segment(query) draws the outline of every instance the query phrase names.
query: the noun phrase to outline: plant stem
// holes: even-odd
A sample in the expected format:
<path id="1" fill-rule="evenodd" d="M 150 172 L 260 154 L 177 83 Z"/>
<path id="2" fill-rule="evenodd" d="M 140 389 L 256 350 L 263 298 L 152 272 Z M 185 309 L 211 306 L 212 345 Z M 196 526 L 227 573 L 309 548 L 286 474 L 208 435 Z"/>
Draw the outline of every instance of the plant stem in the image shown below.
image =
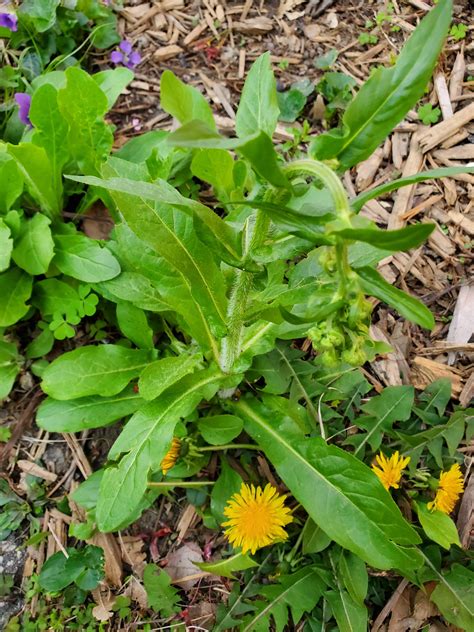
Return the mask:
<path id="1" fill-rule="evenodd" d="M 212 481 L 163 481 L 159 482 L 148 482 L 148 486 L 156 487 L 171 488 L 177 487 L 188 488 L 192 488 L 196 487 L 213 485 L 216 483 Z"/>
<path id="2" fill-rule="evenodd" d="M 199 447 L 198 450 L 202 452 L 203 451 L 214 451 L 218 450 L 237 449 L 243 449 L 260 450 L 259 446 L 252 444 L 238 444 L 228 443 L 230 444 L 225 444 L 217 446 L 209 446 Z"/>

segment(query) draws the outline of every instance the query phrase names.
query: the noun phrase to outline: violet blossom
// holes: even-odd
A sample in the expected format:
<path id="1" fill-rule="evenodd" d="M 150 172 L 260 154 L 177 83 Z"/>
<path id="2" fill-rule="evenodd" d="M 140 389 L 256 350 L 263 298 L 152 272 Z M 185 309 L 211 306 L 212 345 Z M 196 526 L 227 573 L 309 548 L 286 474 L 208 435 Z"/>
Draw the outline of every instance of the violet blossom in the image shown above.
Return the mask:
<path id="1" fill-rule="evenodd" d="M 133 51 L 132 44 L 126 40 L 123 40 L 119 45 L 120 50 L 116 50 L 111 53 L 110 58 L 111 62 L 116 65 L 122 64 L 128 68 L 132 69 L 141 62 L 141 55 L 137 51 Z"/>
<path id="2" fill-rule="evenodd" d="M 31 97 L 28 93 L 15 93 L 14 97 L 17 104 L 19 108 L 18 112 L 18 116 L 21 122 L 25 125 L 32 127 L 31 120 L 30 122 L 29 114 L 31 103 Z"/>
<path id="3" fill-rule="evenodd" d="M 13 32 L 16 32 L 18 28 L 17 24 L 18 20 L 16 14 L 7 12 L 0 12 L 0 26 L 8 29 Z"/>

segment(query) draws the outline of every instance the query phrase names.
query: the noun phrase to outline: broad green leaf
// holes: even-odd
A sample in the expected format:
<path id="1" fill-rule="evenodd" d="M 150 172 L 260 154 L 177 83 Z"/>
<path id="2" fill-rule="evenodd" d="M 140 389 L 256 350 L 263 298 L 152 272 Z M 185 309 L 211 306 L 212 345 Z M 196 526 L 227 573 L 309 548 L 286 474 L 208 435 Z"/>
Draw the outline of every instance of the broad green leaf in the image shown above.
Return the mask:
<path id="1" fill-rule="evenodd" d="M 15 344 L 6 341 L 0 340 L 0 401 L 4 399 L 9 393 L 20 370 L 20 366 L 21 356 L 19 355 Z"/>
<path id="2" fill-rule="evenodd" d="M 56 400 L 48 397 L 42 402 L 37 411 L 36 422 L 39 426 L 51 432 L 78 432 L 85 429 L 106 426 L 137 411 L 145 402 L 131 385 L 118 394 L 110 397 L 102 397 L 97 395 L 64 401 Z"/>
<path id="3" fill-rule="evenodd" d="M 50 227 L 50 219 L 41 213 L 36 213 L 31 219 L 22 221 L 20 234 L 15 241 L 15 246 L 13 250 L 12 257 L 16 264 L 31 275 L 38 275 L 46 273 L 50 263 L 54 255 L 54 243 Z"/>
<path id="4" fill-rule="evenodd" d="M 98 173 L 101 164 L 107 159 L 112 147 L 113 135 L 109 126 L 104 122 L 103 118 L 108 108 L 107 97 L 91 76 L 86 72 L 77 67 L 69 67 L 65 72 L 67 82 L 65 87 L 58 91 L 58 101 L 60 112 L 69 125 L 69 131 L 67 140 L 70 152 L 83 173 Z"/>
<path id="5" fill-rule="evenodd" d="M 416 174 L 388 182 L 363 192 L 351 200 L 351 205 L 354 211 L 358 212 L 368 201 L 384 194 L 405 186 L 428 180 L 454 176 L 454 175 L 466 173 L 474 173 L 474 166 L 463 165 L 459 167 L 446 167 L 420 172 Z"/>
<path id="6" fill-rule="evenodd" d="M 91 283 L 106 281 L 115 277 L 120 273 L 120 265 L 118 261 L 106 247 L 101 247 L 98 242 L 91 239 L 82 234 L 78 233 L 71 235 L 55 235 L 55 242 L 56 247 L 54 263 L 62 273 L 84 282 Z"/>
<path id="7" fill-rule="evenodd" d="M 8 152 L 15 160 L 21 174 L 31 195 L 39 205 L 42 212 L 52 219 L 60 215 L 61 209 L 61 203 L 56 184 L 56 179 L 50 159 L 45 149 L 31 143 L 21 143 L 18 145 L 8 145 Z"/>
<path id="8" fill-rule="evenodd" d="M 143 133 L 137 136 L 131 138 L 117 151 L 113 153 L 115 157 L 135 163 L 140 163 L 144 162 L 150 157 L 154 150 L 161 148 L 168 135 L 168 132 L 163 130 L 155 130 Z"/>
<path id="9" fill-rule="evenodd" d="M 149 363 L 151 356 L 150 351 L 128 349 L 118 345 L 109 344 L 96 346 L 83 346 L 60 356 L 49 365 L 43 374 L 42 388 L 45 393 L 58 400 L 69 400 L 93 395 L 110 396 L 120 393 L 131 380 L 139 376 L 141 372 Z"/>
<path id="10" fill-rule="evenodd" d="M 126 338 L 132 341 L 138 348 L 145 349 L 151 349 L 154 347 L 153 336 L 153 331 L 149 324 L 145 312 L 140 308 L 129 302 L 121 302 L 117 304 L 116 312 L 117 320 L 119 328 Z"/>
<path id="11" fill-rule="evenodd" d="M 248 398 L 232 405 L 233 409 L 244 419 L 246 431 L 257 441 L 293 495 L 304 507 L 316 524 L 320 525 L 331 538 L 363 559 L 372 566 L 379 568 L 398 568 L 405 571 L 418 567 L 421 560 L 414 549 L 404 549 L 403 546 L 420 542 L 417 534 L 405 520 L 390 495 L 383 487 L 373 472 L 355 457 L 336 446 L 328 445 L 320 438 L 309 439 L 289 428 L 282 418 L 257 400 Z"/>
<path id="12" fill-rule="evenodd" d="M 174 117 L 182 124 L 188 123 L 193 120 L 201 120 L 214 130 L 216 126 L 211 108 L 201 93 L 195 88 L 184 83 L 169 70 L 165 70 L 162 75 L 160 85 L 160 104 L 163 109 Z"/>
<path id="13" fill-rule="evenodd" d="M 148 607 L 158 613 L 163 617 L 170 617 L 180 610 L 177 604 L 179 600 L 178 594 L 178 590 L 171 586 L 171 578 L 165 571 L 154 564 L 146 564 L 143 575 L 143 582 L 147 595 Z"/>
<path id="14" fill-rule="evenodd" d="M 446 620 L 461 629 L 466 631 L 474 629 L 474 573 L 467 568 L 455 563 L 447 573 L 440 573 L 431 565 L 437 576 L 439 582 L 435 589 L 431 594 L 430 598 L 437 606 Z"/>
<path id="15" fill-rule="evenodd" d="M 382 249 L 393 251 L 408 250 L 417 246 L 425 241 L 435 228 L 435 224 L 416 224 L 397 230 L 390 231 L 373 228 L 363 229 L 351 228 L 335 231 L 336 234 L 346 239 L 365 242 Z"/>
<path id="16" fill-rule="evenodd" d="M 0 154 L 0 182 L 2 182 L 2 193 L 0 196 L 0 213 L 7 213 L 23 191 L 23 177 L 16 162 L 10 154 Z"/>
<path id="17" fill-rule="evenodd" d="M 240 553 L 238 553 L 233 556 L 212 562 L 204 562 L 202 563 L 194 562 L 195 565 L 203 571 L 209 572 L 215 575 L 231 579 L 235 579 L 233 573 L 248 569 L 249 568 L 254 568 L 259 566 L 249 555 Z"/>
<path id="18" fill-rule="evenodd" d="M 389 431 L 395 421 L 406 421 L 410 418 L 414 400 L 414 390 L 413 386 L 400 385 L 388 387 L 383 390 L 381 394 L 371 398 L 367 403 L 361 406 L 361 410 L 367 413 L 368 417 L 361 417 L 354 422 L 357 426 L 367 430 L 353 455 L 357 456 L 362 449 L 364 445 L 368 442 L 374 451 L 379 448 L 382 440 L 383 433 Z"/>
<path id="19" fill-rule="evenodd" d="M 413 502 L 415 508 L 417 512 L 419 520 L 427 536 L 432 540 L 444 548 L 449 550 L 452 544 L 455 544 L 461 548 L 459 537 L 456 526 L 450 517 L 444 513 L 438 510 L 429 510 L 426 503 L 420 502 Z"/>
<path id="20" fill-rule="evenodd" d="M 368 587 L 368 573 L 365 563 L 359 557 L 348 551 L 341 551 L 338 567 L 339 574 L 346 589 L 353 600 L 357 603 L 363 604 L 367 595 Z"/>
<path id="21" fill-rule="evenodd" d="M 134 414 L 110 450 L 109 458 L 115 461 L 123 454 L 119 462 L 112 465 L 105 470 L 100 489 L 96 515 L 97 523 L 100 530 L 105 532 L 115 530 L 135 519 L 146 491 L 149 474 L 160 470 L 160 465 L 171 444 L 175 428 L 179 420 L 192 412 L 202 399 L 210 399 L 218 390 L 221 380 L 220 371 L 212 367 L 184 378 L 165 392 L 156 400 L 148 404 Z"/>
<path id="22" fill-rule="evenodd" d="M 135 272 L 124 271 L 114 278 L 94 285 L 94 289 L 104 296 L 108 300 L 117 303 L 128 301 L 137 307 L 149 311 L 156 312 L 160 312 L 172 309 L 169 303 L 165 302 L 161 296 L 155 284 L 143 275 Z"/>
<path id="23" fill-rule="evenodd" d="M 277 125 L 279 110 L 277 98 L 276 83 L 270 63 L 270 53 L 266 52 L 257 59 L 252 66 L 246 78 L 236 117 L 236 132 L 239 137 L 247 137 L 259 130 L 264 132 L 271 138 Z"/>
<path id="24" fill-rule="evenodd" d="M 235 186 L 233 171 L 235 162 L 230 152 L 222 149 L 202 149 L 195 153 L 191 165 L 191 172 L 198 178 L 212 185 L 217 193 L 221 192 L 225 194 L 228 200 Z"/>
<path id="25" fill-rule="evenodd" d="M 119 67 L 107 70 L 96 73 L 92 76 L 93 79 L 105 94 L 107 98 L 107 109 L 111 109 L 128 84 L 133 80 L 134 74 L 130 69 L 123 67 Z"/>
<path id="26" fill-rule="evenodd" d="M 322 528 L 315 523 L 312 519 L 308 517 L 303 529 L 302 542 L 302 549 L 304 556 L 313 553 L 319 553 L 328 547 L 331 542 L 331 538 L 325 533 Z"/>
<path id="27" fill-rule="evenodd" d="M 227 457 L 220 457 L 220 463 L 221 469 L 219 477 L 212 488 L 211 495 L 210 506 L 211 512 L 215 519 L 219 528 L 227 519 L 224 514 L 224 509 L 230 499 L 234 494 L 239 492 L 243 482 L 241 477 L 236 470 L 233 469 L 227 461 Z"/>
<path id="28" fill-rule="evenodd" d="M 56 313 L 64 314 L 69 313 L 75 313 L 77 310 L 79 297 L 76 290 L 71 286 L 63 281 L 54 278 L 43 280 L 35 283 L 32 301 L 33 304 L 38 307 L 42 315 L 52 315 Z"/>
<path id="29" fill-rule="evenodd" d="M 433 315 L 423 303 L 388 283 L 377 271 L 372 268 L 366 267 L 359 267 L 356 271 L 362 281 L 362 286 L 365 292 L 383 301 L 398 311 L 405 318 L 425 328 L 432 330 L 435 324 Z"/>
<path id="30" fill-rule="evenodd" d="M 35 91 L 32 98 L 29 116 L 35 129 L 32 139 L 34 144 L 44 148 L 51 162 L 55 191 L 60 199 L 62 193 L 62 184 L 61 180 L 62 168 L 69 158 L 69 151 L 67 143 L 68 125 L 59 110 L 58 101 L 58 90 L 50 84 L 44 84 Z"/>
<path id="31" fill-rule="evenodd" d="M 338 158 L 341 168 L 347 169 L 369 157 L 372 153 L 423 94 L 441 50 L 451 22 L 452 0 L 440 0 L 437 5 L 421 22 L 404 46 L 394 66 L 387 68 L 378 68 L 360 90 L 345 112 L 343 118 L 343 128 L 325 133 L 315 139 L 312 146 L 312 153 L 320 160 Z"/>
<path id="32" fill-rule="evenodd" d="M 201 360 L 200 354 L 190 355 L 182 355 L 175 357 L 168 357 L 159 359 L 149 364 L 142 373 L 139 380 L 138 385 L 140 395 L 146 400 L 152 400 L 158 397 L 161 393 L 187 375 L 194 372 Z"/>
<path id="33" fill-rule="evenodd" d="M 0 217 L 0 272 L 7 270 L 10 264 L 11 255 L 13 247 L 13 241 L 11 238 L 11 233 L 10 229 Z"/>
<path id="34" fill-rule="evenodd" d="M 60 0 L 42 0 L 39 2 L 36 0 L 23 0 L 19 8 L 19 12 L 22 20 L 27 21 L 37 33 L 42 33 L 53 27 L 56 21 L 56 10 L 60 3 Z"/>
<path id="35" fill-rule="evenodd" d="M 48 592 L 56 592 L 62 590 L 67 586 L 73 582 L 83 590 L 93 590 L 104 576 L 104 552 L 102 548 L 92 545 L 87 545 L 83 550 L 67 548 L 68 557 L 61 551 L 56 553 L 47 559 L 41 570 L 38 580 L 42 589 Z"/>
<path id="36" fill-rule="evenodd" d="M 215 240 L 211 245 L 221 245 L 227 252 L 230 261 L 236 262 L 240 257 L 239 247 L 237 241 L 237 235 L 232 228 L 208 207 L 195 200 L 184 197 L 172 186 L 163 180 L 158 179 L 153 183 L 142 182 L 128 179 L 124 177 L 103 179 L 94 177 L 70 176 L 69 179 L 105 188 L 110 191 L 136 196 L 142 200 L 149 200 L 157 203 L 157 209 L 165 208 L 169 211 L 176 209 L 204 224 L 212 233 Z M 110 162 L 111 167 L 120 166 L 120 163 L 115 160 Z"/>
<path id="37" fill-rule="evenodd" d="M 195 301 L 196 309 L 202 313 L 211 330 L 209 334 L 210 344 L 215 347 L 211 331 L 220 338 L 226 333 L 226 290 L 223 276 L 211 254 L 203 246 L 196 235 L 192 218 L 178 210 L 125 193 L 112 192 L 112 196 L 127 224 L 139 238 L 149 245 L 175 269 L 184 281 Z"/>
<path id="38" fill-rule="evenodd" d="M 26 302 L 31 297 L 32 287 L 32 278 L 17 267 L 13 267 L 0 275 L 0 327 L 7 327 L 14 324 L 26 314 L 29 308 Z"/>
<path id="39" fill-rule="evenodd" d="M 324 596 L 330 605 L 332 611 L 337 623 L 339 632 L 367 632 L 368 620 L 368 616 L 367 609 L 364 605 L 353 600 L 349 593 L 344 590 L 336 591 L 332 590 L 327 592 Z"/>
<path id="40" fill-rule="evenodd" d="M 275 150 L 270 136 L 264 131 L 255 132 L 243 138 L 228 138 L 220 135 L 200 121 L 191 121 L 169 135 L 167 141 L 172 145 L 191 148 L 233 150 L 240 152 L 252 165 L 256 172 L 275 186 L 290 188 L 290 184 L 280 168 L 278 161 L 278 155 Z"/>
<path id="41" fill-rule="evenodd" d="M 199 418 L 198 428 L 205 441 L 212 445 L 222 445 L 231 441 L 241 433 L 243 428 L 243 423 L 241 419 L 233 415 L 217 415 Z"/>

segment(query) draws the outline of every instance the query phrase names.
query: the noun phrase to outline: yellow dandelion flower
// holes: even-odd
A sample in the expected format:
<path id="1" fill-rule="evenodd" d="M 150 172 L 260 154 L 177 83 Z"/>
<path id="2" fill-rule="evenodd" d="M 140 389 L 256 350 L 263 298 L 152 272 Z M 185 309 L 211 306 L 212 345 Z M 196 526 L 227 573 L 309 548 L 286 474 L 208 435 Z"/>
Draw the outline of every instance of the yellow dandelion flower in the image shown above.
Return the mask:
<path id="1" fill-rule="evenodd" d="M 410 457 L 400 457 L 399 452 L 397 451 L 388 459 L 385 455 L 380 452 L 376 457 L 376 464 L 372 464 L 372 469 L 384 486 L 387 491 L 390 487 L 399 488 L 399 484 L 403 471 L 410 461 Z"/>
<path id="2" fill-rule="evenodd" d="M 280 495 L 270 483 L 264 489 L 243 483 L 239 493 L 234 494 L 229 500 L 224 510 L 224 514 L 229 520 L 223 523 L 226 535 L 230 543 L 237 547 L 241 547 L 244 554 L 249 550 L 253 554 L 257 549 L 277 542 L 286 540 L 288 536 L 283 527 L 292 522 L 291 510 L 284 506 L 285 496 Z"/>
<path id="3" fill-rule="evenodd" d="M 178 438 L 174 437 L 172 441 L 171 446 L 169 450 L 164 457 L 160 465 L 163 475 L 166 475 L 169 470 L 175 465 L 179 457 L 181 448 L 181 442 Z"/>
<path id="4" fill-rule="evenodd" d="M 464 490 L 464 485 L 463 476 L 459 464 L 453 464 L 449 470 L 441 473 L 436 494 L 435 499 L 427 505 L 429 510 L 438 510 L 449 515 L 453 510 L 460 496 Z"/>

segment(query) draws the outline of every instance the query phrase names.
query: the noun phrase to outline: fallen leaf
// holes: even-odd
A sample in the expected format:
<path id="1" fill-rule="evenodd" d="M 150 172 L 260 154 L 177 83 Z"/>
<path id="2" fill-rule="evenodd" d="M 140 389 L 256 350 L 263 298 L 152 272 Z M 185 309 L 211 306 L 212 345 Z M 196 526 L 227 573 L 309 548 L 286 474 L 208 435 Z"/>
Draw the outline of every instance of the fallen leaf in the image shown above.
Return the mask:
<path id="1" fill-rule="evenodd" d="M 201 551 L 197 544 L 190 542 L 177 549 L 168 556 L 166 570 L 171 577 L 173 581 L 186 590 L 191 588 L 198 582 L 199 578 L 187 579 L 190 576 L 203 574 L 198 567 L 194 565 L 194 562 L 204 562 Z M 185 579 L 185 581 L 178 581 L 181 579 Z"/>

